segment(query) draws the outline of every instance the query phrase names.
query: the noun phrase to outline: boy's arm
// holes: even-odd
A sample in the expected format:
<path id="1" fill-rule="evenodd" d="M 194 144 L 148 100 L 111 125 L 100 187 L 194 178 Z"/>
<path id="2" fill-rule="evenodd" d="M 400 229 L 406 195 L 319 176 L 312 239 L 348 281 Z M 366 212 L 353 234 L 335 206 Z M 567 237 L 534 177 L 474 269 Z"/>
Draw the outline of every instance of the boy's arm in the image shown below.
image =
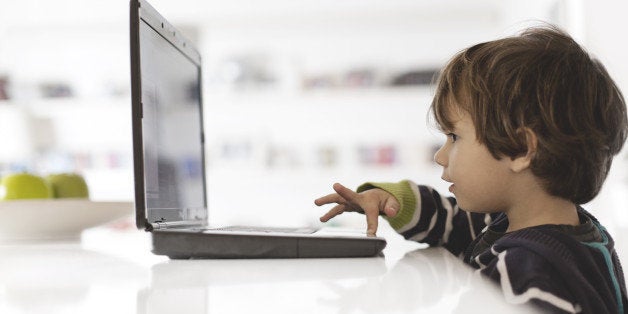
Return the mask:
<path id="1" fill-rule="evenodd" d="M 367 183 L 360 186 L 356 191 L 361 192 L 375 188 L 384 190 L 393 195 L 401 205 L 398 213 L 393 217 L 385 217 L 393 228 L 407 239 L 429 244 L 431 246 L 443 246 L 455 255 L 460 255 L 476 237 L 491 221 L 491 215 L 467 212 L 458 207 L 455 198 L 442 196 L 435 190 L 430 187 L 417 185 L 408 179 L 397 183 Z"/>
<path id="2" fill-rule="evenodd" d="M 580 312 L 587 313 L 591 311 L 581 307 L 574 296 L 570 292 L 570 287 L 560 275 L 560 271 L 554 268 L 552 264 L 548 263 L 544 257 L 523 248 L 509 248 L 511 249 L 500 251 L 494 248 L 493 253 L 487 252 L 481 255 L 478 259 L 491 259 L 486 265 L 480 265 L 480 273 L 499 284 L 507 302 L 514 304 L 528 304 L 542 310 L 543 313 L 576 313 Z M 587 297 L 589 305 L 603 306 L 593 300 L 600 301 L 592 292 Z M 573 274 L 575 279 L 578 274 Z"/>

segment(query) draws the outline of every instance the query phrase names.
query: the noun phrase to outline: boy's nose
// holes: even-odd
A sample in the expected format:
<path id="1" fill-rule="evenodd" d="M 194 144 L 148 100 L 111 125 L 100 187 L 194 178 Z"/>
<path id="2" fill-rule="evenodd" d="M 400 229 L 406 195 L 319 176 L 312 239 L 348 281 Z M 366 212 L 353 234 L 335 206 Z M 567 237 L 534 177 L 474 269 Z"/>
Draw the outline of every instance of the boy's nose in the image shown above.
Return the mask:
<path id="1" fill-rule="evenodd" d="M 434 158 L 434 161 L 439 165 L 443 167 L 446 167 L 447 164 L 446 159 L 446 155 L 444 151 L 445 150 L 445 146 L 443 145 L 437 150 L 433 158 Z"/>

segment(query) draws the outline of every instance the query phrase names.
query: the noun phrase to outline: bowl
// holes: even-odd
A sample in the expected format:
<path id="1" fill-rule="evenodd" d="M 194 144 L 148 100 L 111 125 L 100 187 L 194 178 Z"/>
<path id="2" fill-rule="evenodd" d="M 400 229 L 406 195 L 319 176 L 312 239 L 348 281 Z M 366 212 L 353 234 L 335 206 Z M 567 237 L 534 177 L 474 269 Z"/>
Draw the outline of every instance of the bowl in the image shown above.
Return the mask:
<path id="1" fill-rule="evenodd" d="M 133 202 L 98 202 L 81 199 L 70 199 L 36 200 L 20 200 L 0 201 L 0 241 L 15 240 L 46 240 L 79 239 L 82 231 L 89 228 L 97 226 L 131 215 L 134 211 Z"/>

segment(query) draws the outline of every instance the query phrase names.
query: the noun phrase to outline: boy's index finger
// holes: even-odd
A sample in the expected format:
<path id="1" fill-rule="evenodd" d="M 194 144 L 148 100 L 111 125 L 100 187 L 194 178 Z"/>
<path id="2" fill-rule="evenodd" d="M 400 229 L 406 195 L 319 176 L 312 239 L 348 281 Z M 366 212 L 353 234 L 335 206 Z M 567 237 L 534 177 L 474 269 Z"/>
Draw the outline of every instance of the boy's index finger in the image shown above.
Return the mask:
<path id="1" fill-rule="evenodd" d="M 377 210 L 373 211 L 367 211 L 360 208 L 361 204 L 359 204 L 360 194 L 357 193 L 345 187 L 339 183 L 334 183 L 333 188 L 337 193 L 341 197 L 345 199 L 347 203 L 346 205 L 353 208 L 354 211 L 359 211 L 365 213 L 367 220 L 367 236 L 375 236 L 377 229 L 379 212 Z"/>
<path id="2" fill-rule="evenodd" d="M 358 195 L 357 193 L 345 187 L 341 184 L 340 183 L 336 183 L 333 185 L 333 189 L 343 198 L 349 203 L 356 203 Z"/>
<path id="3" fill-rule="evenodd" d="M 378 215 L 376 214 L 370 213 L 366 213 L 367 223 L 367 235 L 370 236 L 376 236 L 376 233 L 378 225 Z"/>

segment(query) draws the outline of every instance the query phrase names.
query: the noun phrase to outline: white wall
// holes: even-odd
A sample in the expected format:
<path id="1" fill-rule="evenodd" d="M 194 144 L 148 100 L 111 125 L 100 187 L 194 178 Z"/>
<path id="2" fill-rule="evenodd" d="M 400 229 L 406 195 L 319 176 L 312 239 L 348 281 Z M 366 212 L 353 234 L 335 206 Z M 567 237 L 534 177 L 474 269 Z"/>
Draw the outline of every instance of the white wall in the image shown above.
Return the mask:
<path id="1" fill-rule="evenodd" d="M 603 0 L 594 2 L 584 1 L 584 22 L 585 44 L 589 51 L 601 60 L 622 91 L 625 98 L 628 93 L 628 60 L 625 53 L 628 49 L 628 42 L 625 38 L 625 31 L 628 27 L 628 20 L 625 15 L 628 10 L 628 2 L 620 1 Z M 600 195 L 588 206 L 610 230 L 615 237 L 620 255 L 625 260 L 628 256 L 628 212 L 625 205 L 628 195 L 628 148 L 624 147 L 623 152 L 616 158 L 606 183 Z"/>
<path id="2" fill-rule="evenodd" d="M 409 178 L 440 186 L 439 169 L 428 164 L 431 147 L 441 139 L 426 127 L 425 117 L 431 94 L 429 89 L 394 90 L 377 88 L 370 89 L 302 91 L 300 82 L 304 76 L 330 73 L 338 76 L 352 68 L 366 67 L 382 73 L 415 67 L 439 67 L 456 51 L 474 43 L 512 34 L 539 19 L 561 25 L 602 60 L 624 90 L 628 90 L 628 65 L 623 56 L 627 43 L 621 36 L 628 23 L 622 15 L 628 5 L 622 1 L 546 0 L 527 1 L 399 0 L 296 1 L 282 0 L 252 1 L 153 0 L 152 5 L 198 43 L 205 60 L 208 133 L 211 146 L 208 153 L 212 174 L 210 200 L 213 218 L 223 223 L 256 216 L 262 203 L 264 207 L 277 207 L 274 215 L 268 215 L 268 222 L 288 224 L 298 220 L 312 221 L 320 212 L 310 204 L 312 197 L 328 192 L 333 181 L 338 180 L 353 185 L 367 179 L 390 180 Z M 21 97 L 14 105 L 23 107 L 34 115 L 56 116 L 55 134 L 66 134 L 57 143 L 60 150 L 84 151 L 105 160 L 111 151 L 125 159 L 121 168 L 130 167 L 130 140 L 122 137 L 130 129 L 127 111 L 129 78 L 128 39 L 128 0 L 105 0 L 16 1 L 0 0 L 0 75 L 8 74 Z M 240 93 L 211 83 L 229 57 L 252 55 L 265 57 L 280 79 L 280 84 L 269 90 Z M 399 146 L 400 166 L 386 168 L 367 168 L 357 165 L 356 146 L 390 144 Z M 36 84 L 47 80 L 68 80 L 76 89 L 76 99 L 62 104 L 40 101 L 30 92 Z M 291 147 L 305 165 L 298 170 L 288 167 L 267 169 L 263 162 L 269 146 Z M 218 145 L 226 141 L 250 141 L 255 144 L 253 157 L 247 161 L 228 162 L 217 157 Z M 86 143 L 85 136 L 71 136 L 73 128 L 86 129 L 85 120 L 73 121 L 66 117 L 89 111 L 89 105 L 101 117 L 95 134 L 105 146 Z M 621 191 L 606 189 L 594 207 L 614 208 L 606 211 L 612 220 L 628 223 L 628 218 L 615 200 L 624 197 Z M 320 170 L 313 161 L 317 148 L 326 145 L 338 147 L 340 166 Z M 106 162 L 97 163 L 93 184 L 114 180 L 125 180 L 120 189 L 129 189 L 130 172 L 100 180 L 107 171 Z M 615 164 L 609 181 L 625 183 L 625 156 Z M 111 191 L 112 184 L 106 183 L 97 193 L 100 198 L 131 197 L 131 193 Z M 244 214 L 223 208 L 250 208 Z M 296 186 L 298 193 L 285 193 Z M 75 105 L 83 107 L 79 110 L 68 109 Z M 50 162 L 39 165 L 53 168 Z M 117 89 L 120 96 L 110 97 Z"/>

